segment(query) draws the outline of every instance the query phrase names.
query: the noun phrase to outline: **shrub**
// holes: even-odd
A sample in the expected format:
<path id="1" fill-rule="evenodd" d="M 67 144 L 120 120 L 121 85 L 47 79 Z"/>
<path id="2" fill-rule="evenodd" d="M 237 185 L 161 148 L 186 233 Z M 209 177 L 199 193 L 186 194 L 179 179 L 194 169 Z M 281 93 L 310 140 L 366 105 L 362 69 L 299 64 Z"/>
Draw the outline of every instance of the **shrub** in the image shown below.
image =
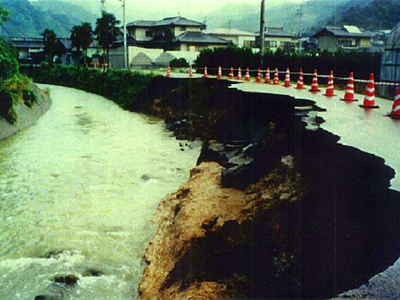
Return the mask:
<path id="1" fill-rule="evenodd" d="M 173 68 L 185 68 L 189 67 L 189 65 L 185 58 L 178 58 L 180 59 L 175 59 L 170 62 L 170 67 Z"/>
<path id="2" fill-rule="evenodd" d="M 0 37 L 0 85 L 1 87 L 3 81 L 9 78 L 18 74 L 19 70 L 18 57 L 18 53 L 16 49 L 10 44 L 5 41 Z"/>
<path id="3" fill-rule="evenodd" d="M 81 68 L 73 66 L 68 66 L 56 65 L 50 68 L 48 64 L 42 64 L 40 69 L 36 70 L 28 70 L 30 76 L 34 78 L 37 82 L 73 87 L 100 95 L 111 99 L 124 109 L 133 110 L 140 106 L 144 99 L 144 94 L 151 78 L 155 75 L 136 72 L 128 70 L 110 70 L 106 72 L 96 69 Z"/>

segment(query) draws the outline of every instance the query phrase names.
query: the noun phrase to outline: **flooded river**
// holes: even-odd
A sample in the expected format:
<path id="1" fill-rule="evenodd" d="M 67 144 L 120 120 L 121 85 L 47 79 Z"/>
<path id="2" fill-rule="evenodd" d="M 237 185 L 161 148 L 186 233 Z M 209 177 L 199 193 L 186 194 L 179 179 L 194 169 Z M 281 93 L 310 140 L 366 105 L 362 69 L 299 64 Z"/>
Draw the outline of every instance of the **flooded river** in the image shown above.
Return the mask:
<path id="1" fill-rule="evenodd" d="M 189 169 L 195 165 L 200 149 L 181 151 L 179 144 L 163 127 L 163 123 L 145 116 L 124 111 L 110 101 L 98 96 L 69 88 L 48 86 L 54 104 L 50 111 L 34 126 L 0 143 L 0 300 L 33 299 L 38 295 L 53 295 L 61 299 L 137 299 L 137 287 L 144 265 L 142 258 L 145 249 L 156 228 L 151 223 L 151 217 L 161 199 L 188 179 Z M 76 275 L 79 279 L 76 285 L 67 287 L 54 282 L 54 277 Z"/>

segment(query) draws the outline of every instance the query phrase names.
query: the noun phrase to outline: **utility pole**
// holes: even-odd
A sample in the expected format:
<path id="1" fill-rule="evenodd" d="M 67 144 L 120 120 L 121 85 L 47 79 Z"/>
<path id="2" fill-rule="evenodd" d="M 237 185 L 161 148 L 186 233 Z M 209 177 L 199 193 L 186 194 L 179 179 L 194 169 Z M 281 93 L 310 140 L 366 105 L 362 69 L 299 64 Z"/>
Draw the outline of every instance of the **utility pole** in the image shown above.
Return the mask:
<path id="1" fill-rule="evenodd" d="M 119 0 L 122 1 L 123 15 L 123 26 L 124 44 L 124 63 L 125 69 L 128 69 L 128 63 L 127 38 L 126 18 L 126 0 Z"/>
<path id="2" fill-rule="evenodd" d="M 298 15 L 300 20 L 299 25 L 299 48 L 298 50 L 300 54 L 301 51 L 301 46 L 302 30 L 302 25 L 303 9 L 303 4 L 300 4 L 300 8 L 298 12 Z"/>
<path id="3" fill-rule="evenodd" d="M 265 47 L 265 0 L 261 0 L 261 7 L 260 26 L 260 66 L 263 70 L 264 67 L 264 63 Z"/>

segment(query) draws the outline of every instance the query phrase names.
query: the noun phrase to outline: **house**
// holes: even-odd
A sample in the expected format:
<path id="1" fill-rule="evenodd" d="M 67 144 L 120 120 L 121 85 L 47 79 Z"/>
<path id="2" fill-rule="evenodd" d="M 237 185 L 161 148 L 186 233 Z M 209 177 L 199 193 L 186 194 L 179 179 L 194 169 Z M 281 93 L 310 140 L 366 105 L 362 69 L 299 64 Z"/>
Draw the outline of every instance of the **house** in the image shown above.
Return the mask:
<path id="1" fill-rule="evenodd" d="M 205 34 L 201 32 L 185 32 L 177 36 L 174 40 L 175 48 L 180 51 L 199 52 L 205 48 L 210 48 L 225 47 L 232 43 L 231 42 L 221 38 Z"/>
<path id="2" fill-rule="evenodd" d="M 203 33 L 202 30 L 206 29 L 206 24 L 188 19 L 180 16 L 167 18 L 157 21 L 140 20 L 127 24 L 128 35 L 132 40 L 131 45 L 146 48 L 153 48 L 184 51 L 197 52 L 204 48 L 224 47 L 230 44 L 230 41 Z"/>
<path id="3" fill-rule="evenodd" d="M 171 34 L 171 36 L 178 36 L 186 32 L 200 32 L 206 28 L 206 24 L 195 21 L 190 20 L 180 16 L 178 17 L 173 17 L 165 18 L 159 21 L 138 20 L 127 24 L 128 35 L 132 36 L 135 40 L 139 42 L 157 40 L 163 37 L 167 34 Z"/>
<path id="4" fill-rule="evenodd" d="M 318 40 L 318 49 L 322 50 L 335 51 L 340 49 L 346 51 L 369 51 L 372 45 L 371 43 L 371 39 L 373 35 L 369 32 L 362 30 L 356 26 L 348 25 L 344 25 L 339 27 L 335 26 L 327 26 L 312 36 Z"/>
<path id="5" fill-rule="evenodd" d="M 294 50 L 296 46 L 297 40 L 295 36 L 285 31 L 283 27 L 265 27 L 265 47 L 270 50 L 275 51 L 279 48 L 285 51 L 290 51 Z M 256 44 L 260 46 L 260 32 L 257 33 Z"/>
<path id="6" fill-rule="evenodd" d="M 7 37 L 7 39 L 17 50 L 19 55 L 19 59 L 22 60 L 28 60 L 33 58 L 31 57 L 37 54 L 41 53 L 44 51 L 44 47 L 43 38 L 39 37 Z"/>
<path id="7" fill-rule="evenodd" d="M 254 33 L 247 32 L 236 29 L 224 28 L 217 28 L 219 29 L 208 30 L 204 33 L 206 33 L 209 35 L 227 40 L 231 42 L 239 47 L 250 47 L 255 44 L 256 38 L 256 34 Z"/>

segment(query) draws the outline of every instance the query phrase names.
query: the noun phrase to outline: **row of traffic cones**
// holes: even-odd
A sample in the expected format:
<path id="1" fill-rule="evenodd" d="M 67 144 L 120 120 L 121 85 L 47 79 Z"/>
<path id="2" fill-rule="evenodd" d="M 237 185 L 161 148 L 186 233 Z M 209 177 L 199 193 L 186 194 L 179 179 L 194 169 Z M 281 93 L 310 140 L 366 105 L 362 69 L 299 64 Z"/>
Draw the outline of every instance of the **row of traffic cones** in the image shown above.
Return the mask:
<path id="1" fill-rule="evenodd" d="M 363 103 L 360 107 L 370 109 L 376 109 L 380 107 L 375 104 L 375 89 L 374 74 L 371 72 L 365 93 L 365 97 Z M 354 95 L 354 75 L 352 71 L 349 76 L 349 80 L 346 89 L 345 96 L 339 100 L 350 102 L 358 101 Z M 400 119 L 400 87 L 396 90 L 395 99 L 392 109 L 388 116 L 393 118 Z M 335 96 L 334 88 L 333 71 L 331 71 L 328 80 L 328 85 L 324 96 L 329 97 Z M 311 87 L 309 91 L 315 93 L 320 91 L 318 84 L 318 77 L 317 70 L 314 70 L 313 78 Z M 301 68 L 300 71 L 298 81 L 295 88 L 300 90 L 304 88 L 303 70 Z M 285 76 L 285 81 L 283 85 L 285 88 L 291 87 L 290 74 L 289 68 L 287 68 Z M 276 67 L 272 85 L 280 85 L 278 70 Z M 264 83 L 269 84 L 271 83 L 270 73 L 270 69 L 267 67 Z M 258 68 L 256 80 L 257 84 L 262 82 L 260 68 Z M 247 68 L 244 80 L 249 82 L 250 80 L 249 68 Z M 241 68 L 239 67 L 236 79 L 242 80 Z M 229 74 L 229 78 L 234 79 L 234 70 L 232 66 Z M 217 78 L 222 78 L 222 68 L 219 66 Z M 171 73 L 170 65 L 167 68 L 167 77 L 170 77 Z M 208 76 L 207 67 L 205 67 L 203 77 L 207 78 Z M 193 73 L 192 66 L 189 69 L 189 76 L 192 77 Z"/>

